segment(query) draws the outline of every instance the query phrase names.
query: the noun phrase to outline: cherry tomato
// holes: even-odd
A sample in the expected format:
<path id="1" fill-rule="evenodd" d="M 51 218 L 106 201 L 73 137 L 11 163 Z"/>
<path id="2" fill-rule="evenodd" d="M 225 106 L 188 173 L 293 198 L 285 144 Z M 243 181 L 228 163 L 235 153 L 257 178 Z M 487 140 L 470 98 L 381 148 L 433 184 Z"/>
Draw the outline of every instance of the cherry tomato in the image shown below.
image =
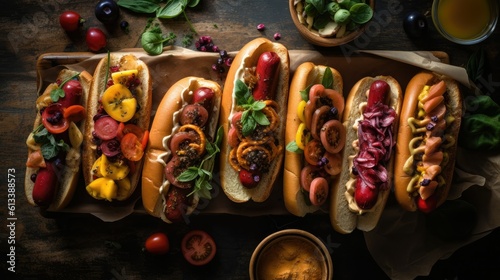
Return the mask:
<path id="1" fill-rule="evenodd" d="M 92 51 L 96 52 L 100 50 L 106 46 L 107 45 L 107 41 L 106 36 L 102 30 L 98 28 L 93 27 L 88 29 L 86 35 L 86 41 L 88 48 Z"/>
<path id="2" fill-rule="evenodd" d="M 168 189 L 164 212 L 167 219 L 172 222 L 181 222 L 185 216 L 187 207 L 187 200 L 186 196 L 187 194 L 186 189 L 182 189 L 174 186 L 170 186 L 169 191 Z"/>
<path id="3" fill-rule="evenodd" d="M 193 103 L 198 103 L 204 106 L 209 112 L 212 107 L 213 99 L 215 95 L 214 91 L 211 89 L 207 87 L 200 87 L 194 92 L 193 97 Z"/>
<path id="4" fill-rule="evenodd" d="M 424 200 L 419 196 L 418 195 L 417 202 L 417 206 L 420 211 L 427 214 L 430 213 L 436 209 L 437 205 L 437 195 L 434 194 L 425 200 Z"/>
<path id="5" fill-rule="evenodd" d="M 237 147 L 239 145 L 240 141 L 239 137 L 238 136 L 238 132 L 236 128 L 232 127 L 231 127 L 228 133 L 227 140 L 228 138 L 228 145 L 233 148 Z"/>
<path id="6" fill-rule="evenodd" d="M 106 23 L 110 23 L 114 22 L 119 18 L 120 12 L 118 4 L 115 1 L 111 0 L 101 0 L 96 4 L 95 9 L 95 15 L 98 20 L 106 24 Z"/>
<path id="7" fill-rule="evenodd" d="M 242 168 L 239 172 L 239 179 L 242 185 L 246 188 L 251 189 L 256 187 L 259 181 L 260 180 L 257 179 L 261 177 L 247 170 Z"/>
<path id="8" fill-rule="evenodd" d="M 68 80 L 62 87 L 63 92 L 64 90 L 64 97 L 60 98 L 58 101 L 64 108 L 68 107 L 72 105 L 76 105 L 80 104 L 80 101 L 83 89 L 81 83 L 77 80 Z"/>
<path id="9" fill-rule="evenodd" d="M 192 230 L 185 235 L 182 240 L 181 245 L 182 252 L 184 257 L 190 264 L 198 266 L 204 265 L 210 262 L 214 257 L 216 253 L 216 244 L 214 240 L 207 232 L 200 230 Z"/>
<path id="10" fill-rule="evenodd" d="M 102 140 L 110 140 L 116 137 L 117 136 L 118 128 L 119 125 L 117 121 L 112 118 L 108 116 L 103 116 L 96 120 L 94 124 L 94 131 L 97 137 Z"/>
<path id="11" fill-rule="evenodd" d="M 75 123 L 85 119 L 86 115 L 86 108 L 80 105 L 72 105 L 64 109 L 64 113 L 63 116 L 69 121 L 75 122 Z"/>
<path id="12" fill-rule="evenodd" d="M 327 162 L 323 167 L 326 172 L 331 175 L 334 176 L 338 175 L 341 172 L 342 168 L 342 159 L 340 153 L 336 153 L 332 154 L 332 153 L 327 152 L 324 154 L 324 158 L 326 158 Z"/>
<path id="13" fill-rule="evenodd" d="M 323 126 L 328 120 L 329 122 L 329 117 L 330 107 L 325 105 L 324 105 L 314 111 L 311 122 L 311 128 L 310 132 L 312 137 L 315 139 L 320 140 L 320 134 L 322 131 Z"/>
<path id="14" fill-rule="evenodd" d="M 311 181 L 310 191 L 309 194 L 309 198 L 312 204 L 318 206 L 319 206 L 325 203 L 328 197 L 328 196 L 329 189 L 328 182 L 325 178 L 321 177 L 317 177 Z"/>
<path id="15" fill-rule="evenodd" d="M 118 140 L 121 140 L 125 134 L 131 133 L 135 134 L 138 138 L 142 140 L 144 136 L 145 131 L 143 131 L 143 129 L 138 126 L 134 124 L 127 124 L 120 122 L 118 127 L 117 136 Z"/>
<path id="16" fill-rule="evenodd" d="M 43 110 L 42 117 L 42 122 L 47 131 L 53 134 L 60 134 L 64 132 L 69 128 L 70 124 L 68 120 L 64 116 L 64 111 L 62 106 L 58 103 L 53 103 L 47 107 Z"/>
<path id="17" fill-rule="evenodd" d="M 306 161 L 310 164 L 316 166 L 320 164 L 321 159 L 322 159 L 325 152 L 325 150 L 323 146 L 319 140 L 313 139 L 306 144 L 304 151 L 304 156 Z"/>
<path id="18" fill-rule="evenodd" d="M 123 154 L 126 159 L 133 161 L 139 161 L 142 157 L 144 153 L 144 151 L 142 147 L 142 143 L 141 143 L 136 135 L 132 133 L 128 133 L 121 139 L 120 143 L 120 147 Z"/>
<path id="19" fill-rule="evenodd" d="M 324 175 L 322 171 L 319 167 L 311 165 L 309 165 L 309 164 L 302 168 L 300 176 L 300 184 L 301 186 L 304 190 L 309 192 L 311 183 L 315 178 L 320 177 Z"/>
<path id="20" fill-rule="evenodd" d="M 173 135 L 170 141 L 170 149 L 173 155 L 174 154 L 179 154 L 180 150 L 185 150 L 189 149 L 188 146 L 191 143 L 195 143 L 199 141 L 199 139 L 196 134 L 187 132 L 178 132 Z"/>
<path id="21" fill-rule="evenodd" d="M 327 152 L 334 154 L 337 153 L 344 147 L 346 139 L 346 132 L 344 126 L 340 121 L 336 120 L 331 120 L 326 122 L 322 128 L 320 134 L 321 143 Z"/>
<path id="22" fill-rule="evenodd" d="M 169 239 L 166 234 L 159 232 L 161 233 L 155 233 L 148 237 L 145 242 L 145 250 L 150 253 L 156 255 L 161 255 L 165 254 L 169 252 L 170 246 Z"/>
<path id="23" fill-rule="evenodd" d="M 165 177 L 171 184 L 179 188 L 185 189 L 186 188 L 190 188 L 191 186 L 190 182 L 181 182 L 176 179 L 176 177 L 186 170 L 187 167 L 182 167 L 181 157 L 178 156 L 174 154 L 174 155 L 166 165 L 165 170 L 164 168 Z"/>
<path id="24" fill-rule="evenodd" d="M 185 106 L 182 111 L 180 117 L 180 122 L 182 125 L 189 124 L 193 124 L 202 127 L 205 125 L 208 120 L 209 116 L 207 109 L 200 104 L 190 104 L 186 106 Z"/>
<path id="25" fill-rule="evenodd" d="M 64 11 L 59 17 L 59 22 L 61 26 L 65 31 L 69 32 L 73 32 L 79 29 L 84 21 L 78 13 L 74 11 Z"/>

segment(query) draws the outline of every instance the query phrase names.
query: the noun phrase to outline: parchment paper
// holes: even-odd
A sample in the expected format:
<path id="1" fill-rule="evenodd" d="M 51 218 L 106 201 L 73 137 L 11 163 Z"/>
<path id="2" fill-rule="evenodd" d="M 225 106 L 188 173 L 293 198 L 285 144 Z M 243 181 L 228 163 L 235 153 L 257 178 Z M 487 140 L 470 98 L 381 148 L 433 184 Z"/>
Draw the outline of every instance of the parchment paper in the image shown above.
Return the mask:
<path id="1" fill-rule="evenodd" d="M 477 207 L 480 219 L 471 239 L 458 243 L 443 243 L 434 239 L 425 232 L 422 217 L 417 213 L 404 212 L 397 205 L 388 205 L 383 214 L 378 227 L 371 232 L 365 233 L 366 243 L 371 254 L 388 276 L 394 279 L 412 279 L 420 275 L 427 275 L 436 261 L 449 255 L 462 246 L 480 238 L 500 225 L 500 216 L 492 214 L 500 212 L 500 156 L 493 156 L 470 151 L 460 150 L 457 159 L 454 190 L 450 193 L 450 198 L 465 197 Z M 470 86 L 465 69 L 443 63 L 448 57 L 436 57 L 434 52 L 367 51 L 349 56 L 330 56 L 314 51 L 290 50 L 291 76 L 301 63 L 308 61 L 336 68 L 342 74 L 344 85 L 344 96 L 355 82 L 366 76 L 391 75 L 399 81 L 403 90 L 412 76 L 423 69 L 430 70 L 449 75 L 459 81 L 466 87 Z M 152 57 L 137 49 L 122 50 L 133 53 L 145 61 L 150 68 L 153 78 L 153 103 L 152 118 L 164 94 L 173 83 L 188 75 L 197 76 L 218 81 L 223 87 L 224 79 L 212 70 L 211 66 L 217 58 L 218 54 L 197 52 L 175 47 L 166 50 L 162 55 Z M 195 214 L 212 214 L 225 213 L 248 216 L 278 214 L 288 214 L 283 204 L 281 175 L 277 179 L 270 198 L 265 203 L 256 203 L 250 202 L 241 204 L 233 203 L 221 192 L 218 182 L 217 165 L 214 170 L 214 198 L 210 201 L 202 201 Z M 132 213 L 145 213 L 140 202 L 140 185 L 130 201 L 119 203 L 109 203 L 92 199 L 87 193 L 82 179 L 75 197 L 65 211 L 73 213 L 90 213 L 105 221 L 112 222 L 123 218 Z M 59 65 L 68 57 L 68 52 L 61 58 L 60 54 L 49 54 L 42 57 L 39 69 L 39 91 L 52 81 L 62 67 L 65 67 L 93 72 L 98 61 L 103 55 L 90 56 L 73 64 Z"/>

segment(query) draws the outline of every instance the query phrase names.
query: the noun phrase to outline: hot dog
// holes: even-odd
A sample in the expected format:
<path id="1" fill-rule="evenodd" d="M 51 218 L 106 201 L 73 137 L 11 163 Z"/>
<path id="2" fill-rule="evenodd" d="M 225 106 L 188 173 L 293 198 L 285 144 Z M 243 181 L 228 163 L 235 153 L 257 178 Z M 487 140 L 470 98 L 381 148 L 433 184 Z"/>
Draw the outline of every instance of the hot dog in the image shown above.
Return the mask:
<path id="1" fill-rule="evenodd" d="M 139 180 L 143 162 L 143 156 L 149 133 L 149 128 L 152 98 L 152 82 L 147 65 L 132 54 L 122 53 L 111 53 L 99 62 L 94 73 L 94 79 L 92 83 L 88 100 L 88 115 L 85 126 L 83 170 L 87 193 L 98 200 L 115 201 L 122 201 L 128 199 L 134 192 Z"/>
<path id="2" fill-rule="evenodd" d="M 379 76 L 375 77 L 366 77 L 358 81 L 351 90 L 347 98 L 343 119 L 346 130 L 346 143 L 343 154 L 343 167 L 338 183 L 331 196 L 330 205 L 330 211 L 331 223 L 335 230 L 341 233 L 350 233 L 356 228 L 363 231 L 370 231 L 376 226 L 387 201 L 388 196 L 391 191 L 394 156 L 394 148 L 397 138 L 397 130 L 402 101 L 402 92 L 399 83 L 393 78 L 389 76 Z"/>
<path id="3" fill-rule="evenodd" d="M 460 128 L 462 109 L 462 103 L 459 88 L 455 81 L 445 76 L 429 72 L 423 72 L 414 76 L 407 85 L 402 109 L 398 134 L 398 143 L 396 149 L 396 163 L 394 177 L 395 196 L 402 208 L 409 211 L 419 210 L 425 213 L 429 213 L 446 201 L 451 184 L 456 156 L 457 138 Z"/>
<path id="4" fill-rule="evenodd" d="M 302 216 L 317 211 L 326 201 L 331 188 L 335 179 L 340 172 L 342 163 L 341 154 L 345 141 L 345 129 L 341 121 L 345 103 L 343 93 L 343 81 L 341 75 L 336 69 L 322 65 L 315 65 L 310 62 L 305 62 L 297 67 L 291 82 L 289 94 L 285 139 L 287 143 L 284 162 L 283 187 L 283 193 L 285 205 L 288 211 L 297 216 Z"/>
<path id="5" fill-rule="evenodd" d="M 58 211 L 67 206 L 74 194 L 80 172 L 81 154 L 81 146 L 84 132 L 84 119 L 86 115 L 87 100 L 92 76 L 86 71 L 80 72 L 64 69 L 59 74 L 55 82 L 48 85 L 43 94 L 38 97 L 36 103 L 37 113 L 34 125 L 34 129 L 30 134 L 26 142 L 29 149 L 25 179 L 25 192 L 28 202 L 33 205 L 37 205 L 50 211 Z"/>
<path id="6" fill-rule="evenodd" d="M 194 211 L 200 198 L 211 199 L 210 175 L 212 171 L 216 154 L 219 150 L 216 135 L 222 91 L 218 83 L 198 77 L 187 77 L 178 81 L 167 91 L 158 107 L 152 124 L 148 147 L 146 153 L 142 177 L 142 198 L 143 206 L 149 214 L 160 218 L 168 223 L 179 222 Z M 185 173 L 190 167 L 195 174 L 202 170 L 207 177 L 189 176 L 188 181 L 182 180 L 189 172 Z"/>
<path id="7" fill-rule="evenodd" d="M 222 189 L 230 200 L 240 203 L 252 200 L 258 202 L 265 201 L 270 195 L 274 181 L 281 169 L 283 158 L 286 104 L 288 99 L 289 65 L 289 57 L 287 49 L 281 44 L 272 42 L 264 38 L 257 38 L 246 44 L 236 55 L 229 70 L 224 87 L 220 118 L 224 133 L 220 158 L 221 182 Z"/>

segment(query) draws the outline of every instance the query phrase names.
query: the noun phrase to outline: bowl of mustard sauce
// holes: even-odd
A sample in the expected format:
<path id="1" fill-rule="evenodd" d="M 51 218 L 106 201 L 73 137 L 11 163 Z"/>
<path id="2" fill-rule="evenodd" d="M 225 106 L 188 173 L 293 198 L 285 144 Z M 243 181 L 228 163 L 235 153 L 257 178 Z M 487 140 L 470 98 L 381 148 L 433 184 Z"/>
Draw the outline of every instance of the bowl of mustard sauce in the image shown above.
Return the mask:
<path id="1" fill-rule="evenodd" d="M 308 279 L 329 280 L 333 278 L 333 267 L 330 253 L 322 241 L 317 237 L 306 231 L 295 229 L 286 229 L 274 233 L 268 236 L 261 241 L 254 251 L 251 258 L 249 268 L 250 280 L 293 279 Z"/>
<path id="2" fill-rule="evenodd" d="M 432 7 L 432 19 L 435 26 L 438 31 L 442 36 L 451 41 L 459 44 L 466 45 L 476 44 L 488 38 L 494 32 L 498 19 L 498 12 L 499 5 L 497 0 L 434 0 Z"/>

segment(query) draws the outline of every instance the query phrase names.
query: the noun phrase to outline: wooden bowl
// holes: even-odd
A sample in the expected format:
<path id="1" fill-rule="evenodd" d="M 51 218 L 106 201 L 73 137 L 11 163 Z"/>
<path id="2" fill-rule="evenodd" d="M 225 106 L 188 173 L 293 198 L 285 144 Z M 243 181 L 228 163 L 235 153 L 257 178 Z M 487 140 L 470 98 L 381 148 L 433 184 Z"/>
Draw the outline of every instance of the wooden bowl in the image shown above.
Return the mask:
<path id="1" fill-rule="evenodd" d="M 289 279 L 293 276 L 300 279 L 306 279 L 329 280 L 333 278 L 333 267 L 330 253 L 323 242 L 318 238 L 307 231 L 296 229 L 286 229 L 274 233 L 268 236 L 261 241 L 252 254 L 249 267 L 250 280 L 281 279 Z"/>
<path id="2" fill-rule="evenodd" d="M 339 38 L 333 37 L 321 37 L 316 30 L 310 30 L 303 24 L 299 21 L 297 13 L 294 4 L 294 0 L 289 0 L 289 8 L 290 14 L 295 25 L 301 35 L 309 42 L 315 45 L 326 47 L 329 47 L 342 45 L 352 41 L 361 35 L 364 31 L 366 27 L 369 22 L 360 26 L 357 30 L 350 33 L 344 36 Z M 369 0 L 368 2 L 373 11 L 374 9 L 374 0 Z"/>

